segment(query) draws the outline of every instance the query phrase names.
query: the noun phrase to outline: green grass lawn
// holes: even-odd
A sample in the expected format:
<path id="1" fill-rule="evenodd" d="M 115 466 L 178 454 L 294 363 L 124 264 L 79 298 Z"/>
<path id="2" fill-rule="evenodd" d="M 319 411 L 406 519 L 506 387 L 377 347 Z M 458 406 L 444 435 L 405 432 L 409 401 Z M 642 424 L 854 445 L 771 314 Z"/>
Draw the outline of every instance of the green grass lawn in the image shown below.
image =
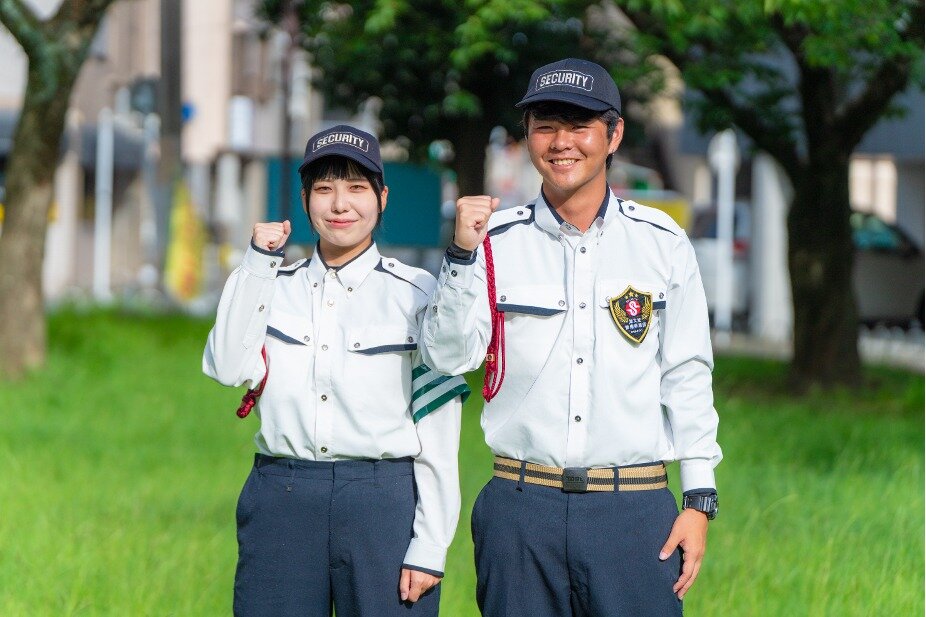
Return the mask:
<path id="1" fill-rule="evenodd" d="M 236 554 L 233 506 L 250 464 L 256 419 L 238 420 L 234 414 L 241 392 L 216 385 L 200 373 L 200 355 L 210 323 L 182 318 L 70 312 L 51 317 L 49 367 L 19 384 L 0 384 L 3 422 L 0 443 L 0 616 L 118 615 L 187 616 L 229 615 Z M 889 371 L 869 371 L 869 387 L 860 392 L 818 393 L 795 399 L 783 388 L 784 367 L 778 363 L 721 358 L 714 373 L 724 461 L 717 470 L 722 513 L 711 525 L 706 562 L 686 602 L 687 615 L 721 616 L 864 615 L 922 615 L 924 563 L 924 377 Z M 465 410 L 461 454 L 463 513 L 448 562 L 441 614 L 456 617 L 476 616 L 469 511 L 476 494 L 490 474 L 490 458 L 477 423 L 480 398 L 474 394 Z"/>

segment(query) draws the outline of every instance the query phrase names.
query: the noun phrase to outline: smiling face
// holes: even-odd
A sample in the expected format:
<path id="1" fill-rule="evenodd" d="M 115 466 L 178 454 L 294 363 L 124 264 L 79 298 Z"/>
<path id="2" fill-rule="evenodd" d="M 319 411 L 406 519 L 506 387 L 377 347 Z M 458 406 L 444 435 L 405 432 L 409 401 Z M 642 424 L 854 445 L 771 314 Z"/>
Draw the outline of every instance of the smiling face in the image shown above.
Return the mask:
<path id="1" fill-rule="evenodd" d="M 526 124 L 529 154 L 534 165 L 543 178 L 544 194 L 557 206 L 574 197 L 588 198 L 600 205 L 602 190 L 606 183 L 606 163 L 609 155 L 617 149 L 622 137 L 623 121 L 618 117 L 612 136 L 608 137 L 608 126 L 597 113 L 542 114 L 529 113 L 526 118 Z M 572 106 L 567 106 L 572 110 L 580 110 Z"/>
<path id="2" fill-rule="evenodd" d="M 373 175 L 365 172 L 351 161 L 344 159 L 343 164 L 332 164 L 313 177 L 311 171 L 303 190 L 303 203 L 313 227 L 319 236 L 319 247 L 326 262 L 332 265 L 340 265 L 366 249 L 372 241 L 372 234 L 386 205 L 388 188 L 378 183 Z"/>

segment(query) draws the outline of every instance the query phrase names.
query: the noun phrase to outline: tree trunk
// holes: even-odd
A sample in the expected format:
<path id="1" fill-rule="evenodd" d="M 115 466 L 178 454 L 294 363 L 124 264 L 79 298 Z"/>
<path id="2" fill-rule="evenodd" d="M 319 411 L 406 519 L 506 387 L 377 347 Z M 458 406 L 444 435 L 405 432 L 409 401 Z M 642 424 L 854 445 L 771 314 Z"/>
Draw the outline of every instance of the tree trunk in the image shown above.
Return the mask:
<path id="1" fill-rule="evenodd" d="M 59 66 L 53 68 L 58 75 L 59 92 L 48 98 L 41 97 L 43 78 L 39 70 L 30 63 L 27 88 L 9 159 L 5 200 L 6 214 L 0 239 L 0 378 L 18 378 L 26 371 L 44 365 L 46 348 L 46 332 L 42 283 L 42 269 L 48 216 L 53 197 L 54 178 L 71 87 L 76 75 L 62 75 L 66 70 Z"/>
<path id="2" fill-rule="evenodd" d="M 454 123 L 452 132 L 455 157 L 452 166 L 457 175 L 457 180 L 459 196 L 485 195 L 485 173 L 486 151 L 492 126 L 485 119 L 461 118 Z"/>
<path id="3" fill-rule="evenodd" d="M 858 334 L 858 311 L 853 290 L 852 275 L 854 252 L 850 225 L 849 180 L 849 154 L 834 147 L 814 149 L 814 159 L 802 167 L 797 178 L 793 178 L 795 193 L 788 219 L 789 243 L 789 260 L 794 312 L 794 354 L 791 366 L 791 383 L 802 389 L 812 385 L 827 387 L 838 384 L 859 385 L 861 367 L 857 344 Z"/>

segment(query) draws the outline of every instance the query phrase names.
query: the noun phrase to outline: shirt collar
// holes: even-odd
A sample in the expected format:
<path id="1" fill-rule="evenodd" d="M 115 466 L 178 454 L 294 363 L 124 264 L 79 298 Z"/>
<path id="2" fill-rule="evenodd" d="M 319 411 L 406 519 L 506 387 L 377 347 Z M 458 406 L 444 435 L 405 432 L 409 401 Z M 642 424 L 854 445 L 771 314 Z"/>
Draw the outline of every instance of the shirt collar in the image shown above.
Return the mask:
<path id="1" fill-rule="evenodd" d="M 556 235 L 563 233 L 581 234 L 582 232 L 561 217 L 548 201 L 541 186 L 540 194 L 535 201 L 535 219 L 540 227 L 549 233 Z M 610 187 L 606 186 L 603 199 L 592 225 L 600 229 L 608 218 L 609 208 L 609 204 L 614 197 Z"/>
<path id="2" fill-rule="evenodd" d="M 308 274 L 310 281 L 314 284 L 320 283 L 324 280 L 325 276 L 329 276 L 331 280 L 336 279 L 346 288 L 350 290 L 357 289 L 366 277 L 381 262 L 381 257 L 375 242 L 371 242 L 370 246 L 349 261 L 339 266 L 327 266 L 322 257 L 318 245 L 308 267 Z"/>

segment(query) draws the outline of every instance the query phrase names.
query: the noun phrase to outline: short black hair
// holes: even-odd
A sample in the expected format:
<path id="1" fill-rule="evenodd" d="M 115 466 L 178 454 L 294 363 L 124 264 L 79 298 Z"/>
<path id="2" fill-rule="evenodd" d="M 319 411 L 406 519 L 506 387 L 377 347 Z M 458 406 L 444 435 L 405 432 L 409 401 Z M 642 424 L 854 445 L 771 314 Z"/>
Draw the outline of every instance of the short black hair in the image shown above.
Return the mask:
<path id="1" fill-rule="evenodd" d="M 522 117 L 522 127 L 526 135 L 528 131 L 529 123 L 531 119 L 561 122 L 567 124 L 574 124 L 585 123 L 596 120 L 601 120 L 606 126 L 608 140 L 610 141 L 616 129 L 620 115 L 615 109 L 611 108 L 603 112 L 599 112 L 568 103 L 553 101 L 542 101 L 527 106 L 524 110 Z M 606 168 L 610 168 L 613 157 L 613 153 L 606 158 Z"/>
<path id="2" fill-rule="evenodd" d="M 375 192 L 379 212 L 374 230 L 380 227 L 383 212 L 382 193 L 385 187 L 383 175 L 370 170 L 351 159 L 343 156 L 325 156 L 311 163 L 300 172 L 301 183 L 306 195 L 306 203 L 307 209 L 310 198 L 312 187 L 316 181 L 325 180 L 338 180 L 363 179 L 367 180 Z M 306 212 L 311 227 L 311 219 Z"/>

